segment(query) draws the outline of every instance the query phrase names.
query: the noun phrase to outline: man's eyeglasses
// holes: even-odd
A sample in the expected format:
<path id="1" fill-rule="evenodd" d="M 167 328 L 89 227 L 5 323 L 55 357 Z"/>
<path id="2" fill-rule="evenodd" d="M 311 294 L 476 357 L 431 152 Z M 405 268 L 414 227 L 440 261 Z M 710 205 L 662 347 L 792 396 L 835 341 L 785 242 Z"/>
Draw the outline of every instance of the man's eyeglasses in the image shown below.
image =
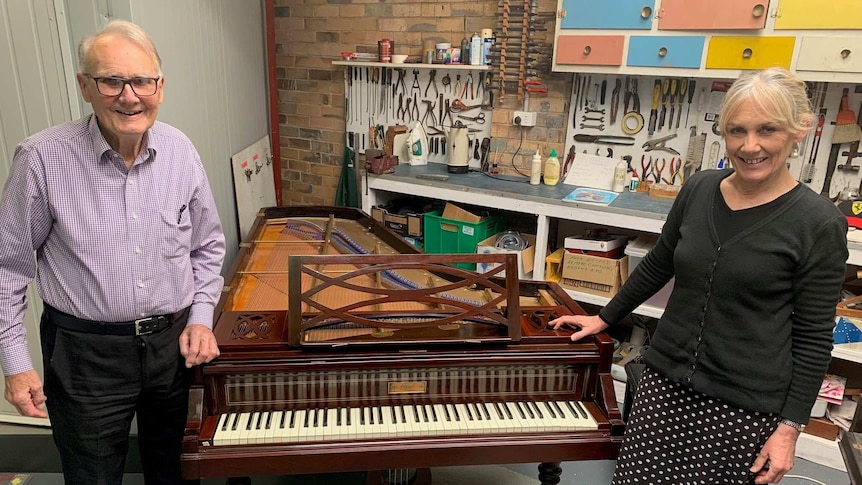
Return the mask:
<path id="1" fill-rule="evenodd" d="M 159 77 L 135 77 L 131 78 L 109 77 L 94 77 L 88 74 L 84 74 L 96 83 L 97 91 L 104 96 L 118 96 L 123 92 L 125 85 L 129 85 L 136 96 L 151 96 L 157 93 Z"/>

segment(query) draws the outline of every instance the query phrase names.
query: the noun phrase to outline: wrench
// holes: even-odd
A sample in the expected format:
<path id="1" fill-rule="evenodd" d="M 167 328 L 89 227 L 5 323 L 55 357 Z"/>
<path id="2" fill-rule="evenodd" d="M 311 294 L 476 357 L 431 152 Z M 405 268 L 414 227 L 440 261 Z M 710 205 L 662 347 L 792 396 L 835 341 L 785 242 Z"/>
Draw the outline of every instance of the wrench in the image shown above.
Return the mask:
<path id="1" fill-rule="evenodd" d="M 586 115 L 582 116 L 582 121 L 586 122 L 587 121 L 593 121 L 604 122 L 604 116 L 598 117 L 590 117 Z"/>
<path id="2" fill-rule="evenodd" d="M 600 124 L 598 125 L 581 123 L 580 125 L 580 129 L 595 129 L 601 131 L 605 130 L 604 129 L 604 124 Z"/>

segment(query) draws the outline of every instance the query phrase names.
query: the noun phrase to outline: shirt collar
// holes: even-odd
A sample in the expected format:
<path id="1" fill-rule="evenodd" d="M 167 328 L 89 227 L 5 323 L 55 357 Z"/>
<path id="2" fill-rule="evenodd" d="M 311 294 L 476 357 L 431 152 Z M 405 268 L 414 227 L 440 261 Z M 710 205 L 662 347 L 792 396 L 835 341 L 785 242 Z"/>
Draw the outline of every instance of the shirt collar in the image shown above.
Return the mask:
<path id="1" fill-rule="evenodd" d="M 88 126 L 93 142 L 94 152 L 100 162 L 109 162 L 113 158 L 109 155 L 116 152 L 110 146 L 104 137 L 99 128 L 96 115 L 91 113 Z M 156 153 L 156 149 L 149 146 L 149 129 L 144 135 L 142 141 L 142 151 L 148 154 L 141 159 L 145 162 L 154 159 Z"/>

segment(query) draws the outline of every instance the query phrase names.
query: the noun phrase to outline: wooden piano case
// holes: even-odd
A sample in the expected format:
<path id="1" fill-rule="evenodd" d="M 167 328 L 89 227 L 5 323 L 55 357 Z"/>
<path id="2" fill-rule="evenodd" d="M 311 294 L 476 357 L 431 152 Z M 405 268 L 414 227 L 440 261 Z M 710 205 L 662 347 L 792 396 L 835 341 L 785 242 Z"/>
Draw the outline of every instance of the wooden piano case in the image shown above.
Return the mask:
<path id="1" fill-rule="evenodd" d="M 624 425 L 616 405 L 610 371 L 614 342 L 603 333 L 572 344 L 569 330 L 549 330 L 547 323 L 557 316 L 584 312 L 557 284 L 517 280 L 516 259 L 513 255 L 425 255 L 377 222 L 357 210 L 331 207 L 277 207 L 262 210 L 227 277 L 225 291 L 216 310 L 216 332 L 222 356 L 199 369 L 192 389 L 182 462 L 185 478 L 253 476 L 532 462 L 541 463 L 541 483 L 558 483 L 561 461 L 616 458 Z M 430 410 L 436 406 L 505 406 L 526 403 L 574 402 L 588 412 L 595 425 L 586 429 L 497 429 L 455 434 L 434 429 L 433 423 L 423 432 L 396 436 L 356 435 L 282 441 L 259 438 L 220 441 L 225 415 L 244 413 L 262 421 L 290 411 L 323 416 L 335 409 L 388 409 Z M 453 262 L 489 262 L 502 263 L 494 274 L 475 274 L 447 264 Z"/>

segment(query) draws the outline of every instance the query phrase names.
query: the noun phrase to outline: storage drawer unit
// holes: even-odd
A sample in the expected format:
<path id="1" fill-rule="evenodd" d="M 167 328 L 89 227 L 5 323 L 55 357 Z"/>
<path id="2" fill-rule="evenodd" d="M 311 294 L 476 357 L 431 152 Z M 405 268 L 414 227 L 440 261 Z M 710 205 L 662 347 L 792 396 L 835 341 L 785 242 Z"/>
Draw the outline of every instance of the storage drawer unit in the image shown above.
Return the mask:
<path id="1" fill-rule="evenodd" d="M 556 63 L 561 64 L 584 65 L 618 66 L 622 65 L 625 36 L 595 36 L 563 35 L 558 38 L 556 56 Z"/>
<path id="2" fill-rule="evenodd" d="M 658 29 L 663 30 L 756 30 L 765 28 L 767 14 L 768 0 L 662 0 L 658 16 Z"/>
<path id="3" fill-rule="evenodd" d="M 655 0 L 563 0 L 562 3 L 565 14 L 560 23 L 561 29 L 615 29 L 638 30 L 650 30 L 652 26 L 652 20 L 655 4 Z"/>

